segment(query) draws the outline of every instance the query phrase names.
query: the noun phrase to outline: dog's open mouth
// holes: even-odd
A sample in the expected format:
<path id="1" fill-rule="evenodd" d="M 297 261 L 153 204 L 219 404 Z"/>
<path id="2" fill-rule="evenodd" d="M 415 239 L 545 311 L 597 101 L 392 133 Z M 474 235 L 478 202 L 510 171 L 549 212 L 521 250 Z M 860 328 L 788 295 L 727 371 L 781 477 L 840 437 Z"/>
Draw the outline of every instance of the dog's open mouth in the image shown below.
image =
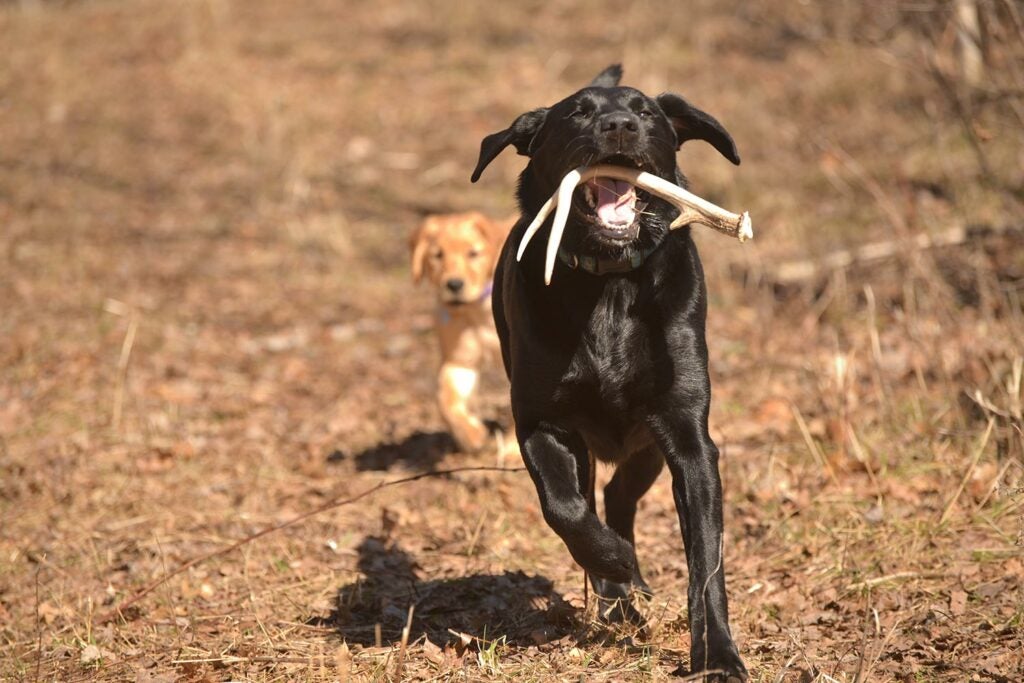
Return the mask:
<path id="1" fill-rule="evenodd" d="M 585 207 L 584 213 L 596 224 L 598 235 L 618 241 L 622 241 L 635 239 L 639 231 L 639 217 L 642 211 L 637 188 L 627 181 L 606 177 L 596 177 L 582 184 L 580 189 Z"/>
<path id="2" fill-rule="evenodd" d="M 637 239 L 639 232 L 640 218 L 647 203 L 639 187 L 623 178 L 599 175 L 580 184 L 576 194 L 580 199 L 574 202 L 574 206 L 584 219 L 592 225 L 597 236 L 613 243 L 623 243 Z M 616 155 L 598 162 L 602 165 L 609 165 L 640 170 L 640 165 L 635 159 L 622 155 Z"/>

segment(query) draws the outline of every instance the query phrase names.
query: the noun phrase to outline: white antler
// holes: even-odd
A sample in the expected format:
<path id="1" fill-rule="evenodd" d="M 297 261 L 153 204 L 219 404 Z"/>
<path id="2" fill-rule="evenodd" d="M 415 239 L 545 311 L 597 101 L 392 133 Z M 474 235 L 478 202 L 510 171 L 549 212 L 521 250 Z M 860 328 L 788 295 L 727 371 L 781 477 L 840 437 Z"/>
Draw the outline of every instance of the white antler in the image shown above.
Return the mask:
<path id="1" fill-rule="evenodd" d="M 646 172 L 617 166 L 602 165 L 592 167 L 584 167 L 571 171 L 563 178 L 556 193 L 546 201 L 523 235 L 517 254 L 517 261 L 521 259 L 529 242 L 555 208 L 555 215 L 547 246 L 545 266 L 545 283 L 550 284 L 556 255 L 568 217 L 572 194 L 576 186 L 596 177 L 607 177 L 626 181 L 668 201 L 681 211 L 679 216 L 670 226 L 671 230 L 693 222 L 701 223 L 743 242 L 753 237 L 751 220 L 748 213 L 734 214 L 662 178 Z"/>

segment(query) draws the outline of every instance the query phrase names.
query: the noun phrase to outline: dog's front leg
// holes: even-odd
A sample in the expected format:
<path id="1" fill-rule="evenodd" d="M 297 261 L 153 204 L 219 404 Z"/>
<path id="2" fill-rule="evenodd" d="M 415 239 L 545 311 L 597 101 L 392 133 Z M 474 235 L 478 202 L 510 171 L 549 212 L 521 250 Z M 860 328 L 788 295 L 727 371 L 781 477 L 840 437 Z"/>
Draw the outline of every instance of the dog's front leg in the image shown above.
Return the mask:
<path id="1" fill-rule="evenodd" d="M 635 564 L 634 550 L 630 543 L 602 522 L 590 508 L 584 494 L 579 474 L 586 471 L 587 449 L 581 438 L 575 433 L 549 425 L 523 426 L 516 422 L 523 459 L 537 489 L 544 518 L 550 527 L 562 538 L 574 560 L 593 576 L 617 582 L 628 582 L 633 575 Z"/>
<path id="2" fill-rule="evenodd" d="M 707 398 L 697 398 L 650 420 L 651 430 L 663 451 L 672 476 L 672 485 L 675 503 L 680 520 L 689 573 L 688 612 L 691 634 L 691 671 L 724 670 L 725 674 L 711 680 L 747 681 L 747 674 L 730 632 L 725 581 L 723 537 L 722 491 L 718 465 L 718 450 L 707 431 Z"/>
<path id="3" fill-rule="evenodd" d="M 468 404 L 479 375 L 476 369 L 452 363 L 444 363 L 440 369 L 439 380 L 438 403 L 443 416 L 460 448 L 465 451 L 477 451 L 485 445 L 488 432 L 482 421 L 470 412 Z"/>

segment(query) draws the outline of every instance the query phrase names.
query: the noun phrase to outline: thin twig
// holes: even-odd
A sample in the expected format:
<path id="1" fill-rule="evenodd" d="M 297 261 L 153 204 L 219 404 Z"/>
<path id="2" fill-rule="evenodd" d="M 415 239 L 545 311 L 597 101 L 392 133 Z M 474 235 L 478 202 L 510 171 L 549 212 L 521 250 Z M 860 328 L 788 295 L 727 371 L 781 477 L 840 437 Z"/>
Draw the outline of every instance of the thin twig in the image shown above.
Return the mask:
<path id="1" fill-rule="evenodd" d="M 944 578 L 946 574 L 939 572 L 927 573 L 923 573 L 912 571 L 905 571 L 865 580 L 847 585 L 845 589 L 849 591 L 873 587 L 888 582 L 906 579 L 927 579 Z"/>
<path id="2" fill-rule="evenodd" d="M 35 573 L 35 609 L 37 636 L 36 649 L 36 656 L 35 679 L 36 683 L 40 680 L 42 653 L 42 621 L 40 613 L 40 587 L 39 574 L 42 567 L 37 565 Z"/>
<path id="3" fill-rule="evenodd" d="M 416 481 L 425 478 L 439 477 L 468 472 L 524 472 L 524 467 L 511 468 L 487 466 L 476 466 L 432 471 L 380 483 L 358 494 L 344 499 L 336 498 L 280 524 L 265 528 L 241 539 L 225 547 L 188 560 L 176 569 L 166 573 L 151 582 L 118 604 L 97 621 L 102 624 L 116 619 L 125 609 L 147 596 L 156 588 L 193 567 L 209 560 L 226 554 L 270 534 L 295 525 L 310 518 L 336 508 L 354 503 L 382 489 Z"/>
<path id="4" fill-rule="evenodd" d="M 773 683 L 783 683 L 786 673 L 795 661 L 799 655 L 799 653 L 794 653 L 789 659 L 778 673 Z"/>
<path id="5" fill-rule="evenodd" d="M 707 669 L 699 672 L 693 673 L 680 678 L 675 678 L 673 679 L 679 683 L 684 683 L 692 681 L 706 681 L 708 676 L 712 676 L 726 673 L 726 671 L 722 669 Z"/>
<path id="6" fill-rule="evenodd" d="M 958 91 L 955 85 L 942 69 L 933 55 L 929 61 L 930 71 L 934 79 L 942 89 L 951 103 L 960 120 L 965 134 L 976 156 L 979 168 L 984 179 L 990 182 L 995 180 L 988 158 L 975 129 L 968 98 L 963 97 Z"/>
<path id="7" fill-rule="evenodd" d="M 318 657 L 274 656 L 254 656 L 250 657 L 234 656 L 226 656 L 222 657 L 199 658 L 183 659 L 173 659 L 171 663 L 176 664 L 218 663 L 220 664 L 255 663 L 284 664 L 314 664 L 321 660 L 322 656 Z"/>

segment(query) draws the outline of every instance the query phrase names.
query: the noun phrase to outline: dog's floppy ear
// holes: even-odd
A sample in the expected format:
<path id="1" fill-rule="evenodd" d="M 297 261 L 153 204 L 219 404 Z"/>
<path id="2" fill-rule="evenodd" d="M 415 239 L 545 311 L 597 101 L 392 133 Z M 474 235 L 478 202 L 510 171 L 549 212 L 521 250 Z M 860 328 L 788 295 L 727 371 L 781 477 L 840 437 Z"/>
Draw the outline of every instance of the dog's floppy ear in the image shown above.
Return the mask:
<path id="1" fill-rule="evenodd" d="M 477 165 L 471 177 L 471 181 L 475 183 L 480 177 L 484 169 L 510 144 L 514 145 L 520 155 L 529 156 L 533 139 L 543 124 L 548 112 L 548 108 L 540 108 L 520 115 L 508 129 L 486 136 L 482 141 Z"/>
<path id="2" fill-rule="evenodd" d="M 693 106 L 681 97 L 671 93 L 664 93 L 656 98 L 657 103 L 669 120 L 675 130 L 679 147 L 688 140 L 699 139 L 708 142 L 726 158 L 734 164 L 740 165 L 740 158 L 735 143 L 722 124 L 709 114 Z"/>
<path id="3" fill-rule="evenodd" d="M 623 70 L 621 64 L 612 64 L 599 73 L 590 83 L 590 87 L 613 87 L 618 86 L 623 74 Z"/>
<path id="4" fill-rule="evenodd" d="M 411 253 L 411 268 L 413 281 L 416 285 L 421 281 L 428 249 L 432 238 L 436 232 L 436 227 L 433 220 L 428 217 L 415 229 L 409 235 L 409 245 Z"/>
<path id="5" fill-rule="evenodd" d="M 474 224 L 483 237 L 491 245 L 494 258 L 496 258 L 501 249 L 508 234 L 511 226 L 509 221 L 497 221 L 477 212 L 473 217 Z"/>

